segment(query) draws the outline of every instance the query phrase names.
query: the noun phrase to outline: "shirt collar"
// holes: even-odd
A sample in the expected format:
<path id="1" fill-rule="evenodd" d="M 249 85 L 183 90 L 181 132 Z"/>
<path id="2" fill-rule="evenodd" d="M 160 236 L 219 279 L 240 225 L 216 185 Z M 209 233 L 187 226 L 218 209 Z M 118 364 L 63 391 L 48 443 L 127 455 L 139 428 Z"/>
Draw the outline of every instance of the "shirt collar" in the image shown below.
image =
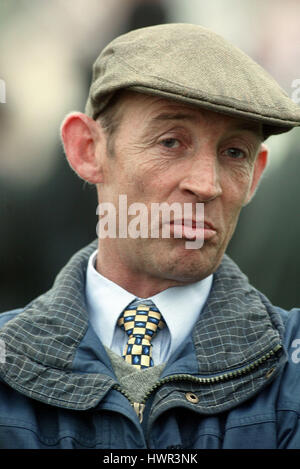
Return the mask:
<path id="1" fill-rule="evenodd" d="M 183 286 L 171 287 L 152 297 L 151 298 L 163 316 L 170 332 L 171 339 L 169 355 L 171 355 L 175 350 L 191 332 L 199 316 L 208 297 L 212 285 L 213 275 L 210 276 L 200 281 L 189 284 Z"/>
<path id="2" fill-rule="evenodd" d="M 112 342 L 116 324 L 119 317 L 124 308 L 137 297 L 105 277 L 98 272 L 95 267 L 95 261 L 98 253 L 97 249 L 90 257 L 88 263 L 86 283 L 86 300 L 89 313 L 89 319 L 95 331 L 104 345 L 110 347 Z M 183 286 L 171 287 L 147 299 L 151 299 L 160 311 L 165 320 L 171 336 L 171 351 L 175 350 L 177 344 L 181 343 L 184 336 L 191 331 L 208 297 L 212 283 L 213 275 L 197 282 Z"/>

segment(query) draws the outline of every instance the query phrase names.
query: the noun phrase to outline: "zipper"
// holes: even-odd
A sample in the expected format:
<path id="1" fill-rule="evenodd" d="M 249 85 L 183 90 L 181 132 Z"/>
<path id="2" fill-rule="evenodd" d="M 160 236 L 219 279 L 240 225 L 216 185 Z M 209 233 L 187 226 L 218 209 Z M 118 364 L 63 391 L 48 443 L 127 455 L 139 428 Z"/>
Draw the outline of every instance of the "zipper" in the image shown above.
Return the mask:
<path id="1" fill-rule="evenodd" d="M 239 369 L 232 371 L 209 377 L 197 377 L 187 374 L 172 375 L 160 380 L 146 393 L 141 403 L 134 402 L 129 396 L 119 385 L 115 385 L 114 388 L 121 392 L 130 402 L 137 414 L 141 424 L 143 421 L 143 414 L 146 401 L 153 392 L 161 386 L 170 382 L 185 381 L 191 382 L 195 384 L 213 384 L 242 376 L 252 371 L 258 367 L 280 351 L 283 345 L 279 344 L 261 357 L 255 360 L 251 363 Z"/>
<path id="2" fill-rule="evenodd" d="M 117 384 L 113 386 L 113 390 L 114 389 L 118 391 L 125 396 L 132 406 L 136 413 L 139 419 L 139 422 L 142 423 L 143 421 L 143 414 L 145 407 L 146 397 L 141 403 L 135 402 L 133 401 L 127 392 L 122 389 L 120 385 Z M 151 391 L 152 393 L 152 388 Z M 147 395 L 148 397 L 148 392 Z"/>
<path id="3" fill-rule="evenodd" d="M 136 412 L 140 422 L 141 424 L 143 421 L 143 413 L 145 408 L 145 404 L 144 403 L 140 403 L 134 402 L 133 405 L 133 407 Z"/>
<path id="4" fill-rule="evenodd" d="M 259 366 L 277 353 L 282 349 L 282 345 L 278 343 L 278 345 L 268 352 L 248 365 L 233 371 L 210 377 L 197 377 L 190 375 L 186 374 L 182 374 L 174 375 L 164 378 L 154 385 L 147 393 L 144 397 L 142 402 L 144 403 L 152 392 L 162 385 L 173 381 L 177 381 L 181 380 L 199 384 L 212 384 L 242 376 L 250 372 Z"/>

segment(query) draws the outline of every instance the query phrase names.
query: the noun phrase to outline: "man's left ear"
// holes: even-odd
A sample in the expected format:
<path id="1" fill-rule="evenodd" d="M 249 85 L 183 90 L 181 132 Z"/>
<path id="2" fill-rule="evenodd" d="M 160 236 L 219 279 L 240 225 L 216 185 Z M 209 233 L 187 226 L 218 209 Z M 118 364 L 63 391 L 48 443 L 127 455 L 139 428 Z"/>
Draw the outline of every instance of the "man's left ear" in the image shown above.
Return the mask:
<path id="1" fill-rule="evenodd" d="M 78 175 L 81 178 L 93 184 L 102 182 L 102 176 L 101 165 L 99 159 L 99 154 L 96 150 L 97 145 L 104 137 L 99 124 L 85 114 L 78 112 L 73 112 L 66 116 L 61 126 L 61 136 L 67 159 L 70 165 Z"/>
<path id="2" fill-rule="evenodd" d="M 267 165 L 268 159 L 268 154 L 269 152 L 267 147 L 265 144 L 261 144 L 261 146 L 255 162 L 253 172 L 251 185 L 248 194 L 247 198 L 244 205 L 247 205 L 252 199 L 257 189 L 263 173 Z"/>

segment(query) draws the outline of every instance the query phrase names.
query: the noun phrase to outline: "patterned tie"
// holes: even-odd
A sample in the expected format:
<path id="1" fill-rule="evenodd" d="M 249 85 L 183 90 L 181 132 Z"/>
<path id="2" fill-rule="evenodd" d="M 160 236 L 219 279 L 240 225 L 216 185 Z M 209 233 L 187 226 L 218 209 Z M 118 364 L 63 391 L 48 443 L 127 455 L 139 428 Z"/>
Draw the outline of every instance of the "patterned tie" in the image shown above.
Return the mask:
<path id="1" fill-rule="evenodd" d="M 125 347 L 123 357 L 127 363 L 129 363 L 139 369 L 147 368 L 153 366 L 153 361 L 151 357 L 152 353 L 152 347 L 151 340 L 156 334 L 160 330 L 166 325 L 159 311 L 151 300 L 134 300 L 122 313 L 118 321 L 118 325 L 124 330 L 125 330 L 128 336 L 128 341 Z"/>

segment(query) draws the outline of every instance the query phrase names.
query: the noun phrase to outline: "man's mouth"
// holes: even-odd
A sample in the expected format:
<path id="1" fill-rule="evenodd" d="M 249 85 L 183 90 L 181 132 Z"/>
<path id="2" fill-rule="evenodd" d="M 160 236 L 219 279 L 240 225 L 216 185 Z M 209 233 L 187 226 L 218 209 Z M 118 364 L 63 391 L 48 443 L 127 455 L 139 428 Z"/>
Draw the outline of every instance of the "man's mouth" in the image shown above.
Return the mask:
<path id="1" fill-rule="evenodd" d="M 211 238 L 216 235 L 217 231 L 215 227 L 207 220 L 202 220 L 198 221 L 194 219 L 176 219 L 170 222 L 170 231 L 171 235 L 175 238 L 196 239 L 200 239 L 207 240 Z"/>

